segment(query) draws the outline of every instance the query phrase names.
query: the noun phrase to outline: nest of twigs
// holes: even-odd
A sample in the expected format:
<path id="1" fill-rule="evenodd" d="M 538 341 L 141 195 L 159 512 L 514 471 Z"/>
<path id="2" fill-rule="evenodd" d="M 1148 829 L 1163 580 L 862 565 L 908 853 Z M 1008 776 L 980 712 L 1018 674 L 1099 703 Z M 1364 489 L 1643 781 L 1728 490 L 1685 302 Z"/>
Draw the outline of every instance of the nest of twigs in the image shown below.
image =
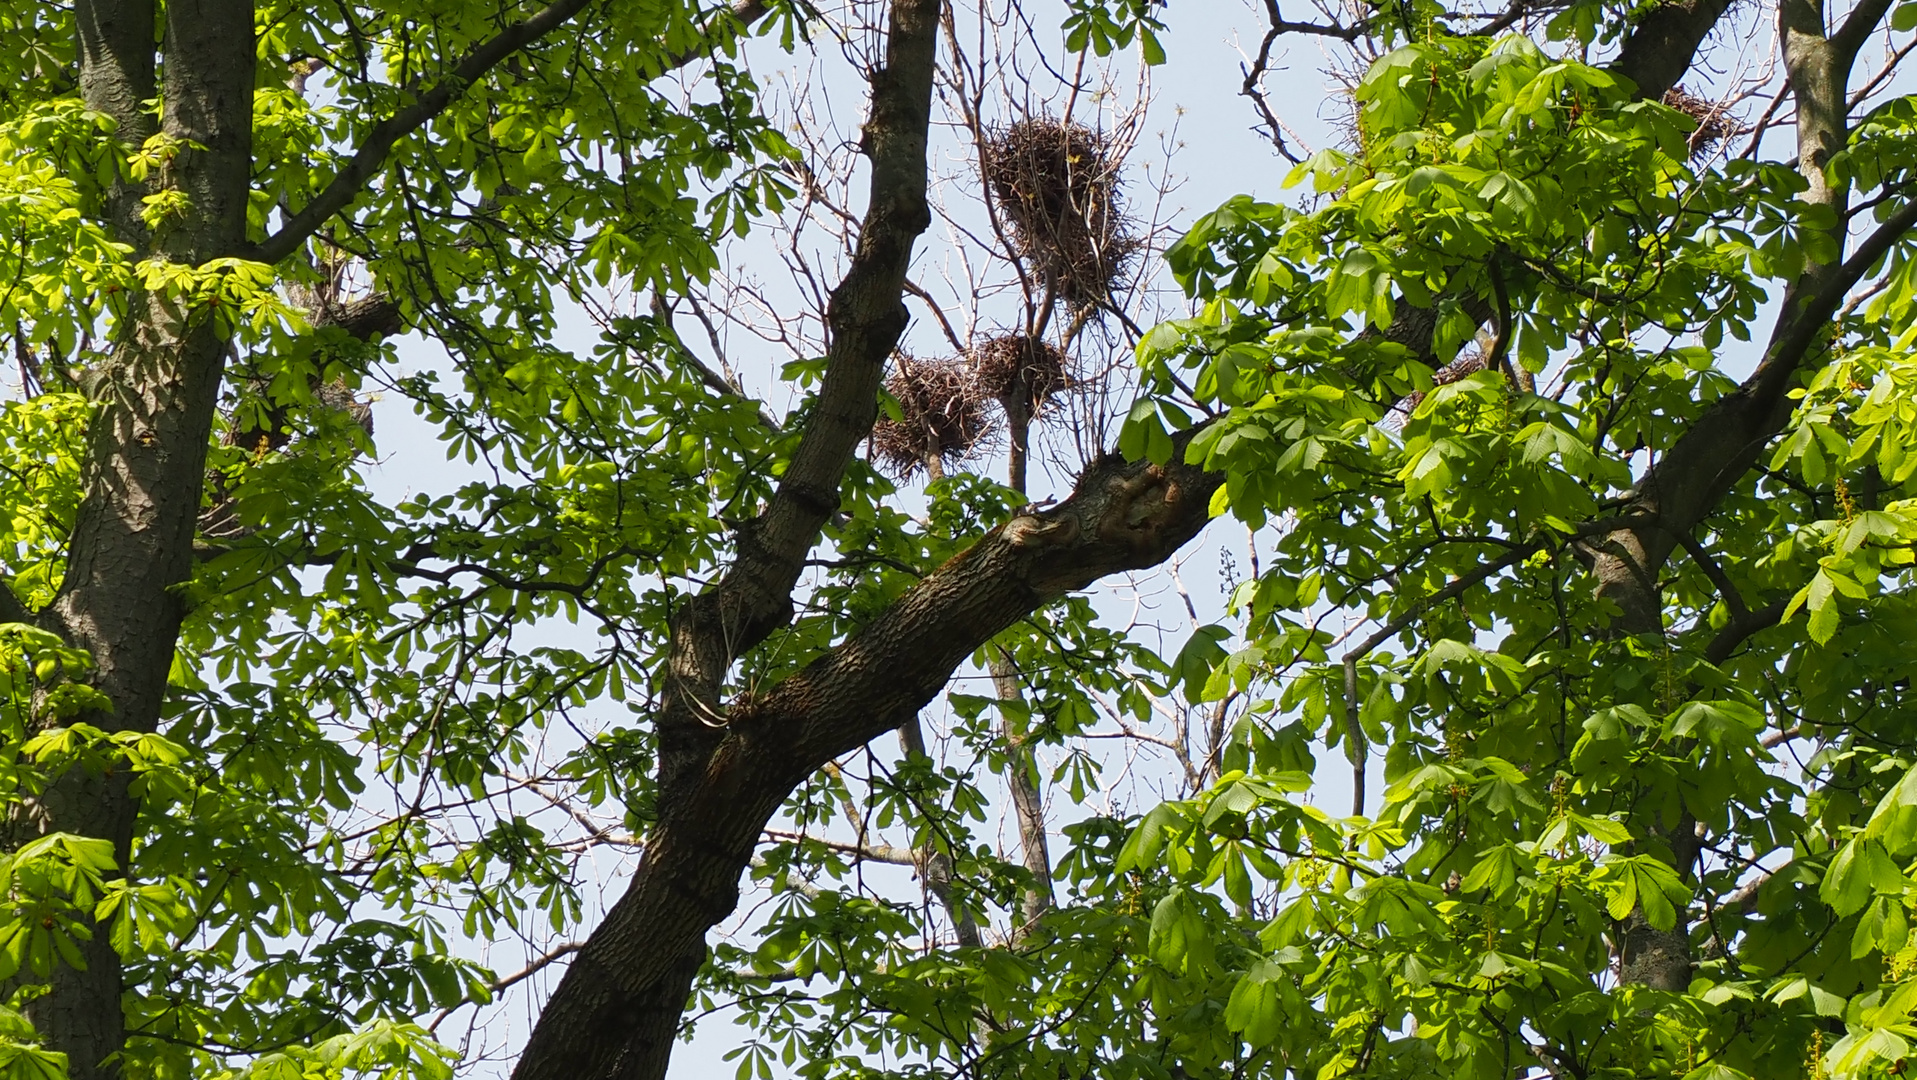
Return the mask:
<path id="1" fill-rule="evenodd" d="M 1489 367 L 1489 346 L 1481 340 L 1468 346 L 1452 361 L 1432 373 L 1434 388 L 1457 382 Z M 1401 425 L 1409 419 L 1426 397 L 1426 391 L 1419 391 L 1406 396 L 1392 410 L 1396 425 Z"/>
<path id="2" fill-rule="evenodd" d="M 947 465 L 970 456 L 992 434 L 992 424 L 984 409 L 986 400 L 971 369 L 959 361 L 923 361 L 902 353 L 895 355 L 893 368 L 884 385 L 900 406 L 901 418 L 880 417 L 869 436 L 875 461 L 904 480 L 922 469 L 931 470 L 935 462 L 941 473 Z"/>
<path id="3" fill-rule="evenodd" d="M 1022 403 L 1028 411 L 1036 413 L 1054 396 L 1073 388 L 1074 382 L 1069 373 L 1065 354 L 1056 346 L 1042 339 L 1022 334 L 1008 334 L 988 338 L 971 349 L 971 359 L 979 391 L 983 396 L 996 399 L 1009 411 Z"/>
<path id="4" fill-rule="evenodd" d="M 981 150 L 981 173 L 997 209 L 1010 228 L 1012 242 L 1048 289 L 1076 308 L 1092 307 L 1109 297 L 1142 245 L 1130 232 L 1119 199 L 1119 157 L 1105 137 L 1087 127 L 1044 116 L 1023 119 L 985 138 Z"/>
<path id="5" fill-rule="evenodd" d="M 318 405 L 328 410 L 345 414 L 364 431 L 369 438 L 374 435 L 374 423 L 371 401 L 360 397 L 342 380 L 322 384 L 315 388 L 315 400 Z"/>
<path id="6" fill-rule="evenodd" d="M 1739 126 L 1738 119 L 1731 114 L 1726 103 L 1707 100 L 1688 93 L 1679 86 L 1665 92 L 1662 103 L 1690 117 L 1697 125 L 1687 138 L 1690 153 L 1695 156 L 1706 152 L 1721 141 L 1735 134 Z"/>

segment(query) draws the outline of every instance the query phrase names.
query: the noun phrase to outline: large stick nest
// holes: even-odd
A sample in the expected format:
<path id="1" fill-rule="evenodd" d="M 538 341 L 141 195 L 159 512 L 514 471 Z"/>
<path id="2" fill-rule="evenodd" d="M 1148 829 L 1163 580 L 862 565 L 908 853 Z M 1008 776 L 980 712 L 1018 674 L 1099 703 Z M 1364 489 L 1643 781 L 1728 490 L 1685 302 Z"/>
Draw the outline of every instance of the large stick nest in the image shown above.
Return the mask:
<path id="1" fill-rule="evenodd" d="M 1021 398 L 1032 413 L 1039 411 L 1051 397 L 1073 388 L 1075 382 L 1069 372 L 1066 357 L 1060 349 L 1045 340 L 1022 334 L 1006 334 L 985 339 L 971 349 L 971 359 L 981 395 L 999 400 L 1009 412 Z"/>
<path id="2" fill-rule="evenodd" d="M 1689 116 L 1698 125 L 1687 137 L 1689 150 L 1693 156 L 1705 153 L 1722 140 L 1736 134 L 1740 126 L 1739 119 L 1730 113 L 1728 103 L 1711 101 L 1688 93 L 1681 87 L 1675 87 L 1664 94 L 1662 103 Z"/>
<path id="3" fill-rule="evenodd" d="M 1095 307 L 1110 296 L 1142 245 L 1130 232 L 1119 201 L 1119 158 L 1106 138 L 1088 128 L 1046 116 L 1020 120 L 982 140 L 981 174 L 999 212 L 1009 224 L 1012 243 L 1048 288 L 1075 308 Z"/>
<path id="4" fill-rule="evenodd" d="M 993 426 L 985 411 L 986 400 L 971 369 L 959 361 L 922 361 L 902 353 L 895 354 L 892 373 L 886 378 L 885 388 L 900 405 L 901 418 L 880 417 L 870 436 L 874 458 L 884 469 L 905 480 L 935 460 L 943 468 L 969 456 L 992 434 Z"/>

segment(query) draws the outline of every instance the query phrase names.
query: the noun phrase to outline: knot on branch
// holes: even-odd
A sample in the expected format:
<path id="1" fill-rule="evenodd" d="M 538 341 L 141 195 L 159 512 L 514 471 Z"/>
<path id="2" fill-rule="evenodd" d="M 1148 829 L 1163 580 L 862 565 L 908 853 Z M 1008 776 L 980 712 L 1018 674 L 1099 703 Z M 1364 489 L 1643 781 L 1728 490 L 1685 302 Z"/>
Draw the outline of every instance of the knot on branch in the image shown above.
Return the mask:
<path id="1" fill-rule="evenodd" d="M 1077 539 L 1081 531 L 1078 519 L 1068 515 L 1044 519 L 1034 515 L 1019 515 L 1004 525 L 1003 536 L 1014 549 L 1027 549 L 1059 546 Z"/>
<path id="2" fill-rule="evenodd" d="M 1109 486 L 1109 502 L 1100 522 L 1099 533 L 1106 539 L 1140 549 L 1154 549 L 1157 545 L 1158 535 L 1188 510 L 1181 503 L 1180 485 L 1165 469 L 1157 465 L 1148 465 L 1138 473 L 1114 477 Z"/>

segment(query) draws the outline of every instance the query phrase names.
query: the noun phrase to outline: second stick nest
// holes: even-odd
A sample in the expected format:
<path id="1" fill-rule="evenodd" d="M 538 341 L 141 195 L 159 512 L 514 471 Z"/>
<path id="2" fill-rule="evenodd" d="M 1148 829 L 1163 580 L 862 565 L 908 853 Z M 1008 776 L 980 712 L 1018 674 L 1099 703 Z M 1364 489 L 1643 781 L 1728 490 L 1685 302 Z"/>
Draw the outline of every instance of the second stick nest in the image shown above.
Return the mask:
<path id="1" fill-rule="evenodd" d="M 1108 139 L 1087 127 L 1048 117 L 1032 117 L 986 137 L 981 147 L 981 173 L 996 207 L 1008 223 L 1011 241 L 1048 288 L 1075 308 L 1094 307 L 1109 297 L 1142 244 L 1130 234 L 1119 200 L 1119 158 Z"/>
<path id="2" fill-rule="evenodd" d="M 1022 395 L 1028 409 L 1035 413 L 1052 397 L 1073 387 L 1064 352 L 1049 342 L 1023 334 L 1008 334 L 989 338 L 974 347 L 971 356 L 980 394 L 1000 401 L 1009 411 Z"/>
<path id="3" fill-rule="evenodd" d="M 904 479 L 921 469 L 943 471 L 946 464 L 968 457 L 992 434 L 993 426 L 985 411 L 985 400 L 972 371 L 961 362 L 920 360 L 899 352 L 884 385 L 887 391 L 899 404 L 901 418 L 882 417 L 872 428 L 871 441 L 874 457 L 885 469 Z"/>

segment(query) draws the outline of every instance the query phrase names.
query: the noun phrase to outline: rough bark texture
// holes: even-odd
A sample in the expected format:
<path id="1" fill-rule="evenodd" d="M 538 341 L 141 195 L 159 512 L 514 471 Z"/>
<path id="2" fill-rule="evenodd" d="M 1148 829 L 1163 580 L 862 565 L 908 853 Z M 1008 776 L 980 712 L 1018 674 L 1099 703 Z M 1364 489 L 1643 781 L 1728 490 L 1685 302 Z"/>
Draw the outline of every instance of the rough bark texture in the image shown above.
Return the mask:
<path id="1" fill-rule="evenodd" d="M 1673 551 L 1701 529 L 1727 493 L 1746 477 L 1792 413 L 1789 392 L 1806 361 L 1825 347 L 1824 335 L 1846 294 L 1891 243 L 1917 223 L 1917 216 L 1905 210 L 1884 223 L 1849 257 L 1811 265 L 1787 287 L 1781 313 L 1759 366 L 1736 391 L 1715 402 L 1647 471 L 1625 513 L 1640 524 L 1586 541 L 1579 553 L 1594 575 L 1598 595 L 1618 605 L 1618 632 L 1661 636 L 1663 605 L 1657 582 Z M 1847 139 L 1846 90 L 1856 52 L 1889 8 L 1885 0 L 1870 0 L 1857 6 L 1836 33 L 1827 36 L 1823 0 L 1782 0 L 1779 18 L 1784 55 L 1796 108 L 1799 167 L 1810 186 L 1803 200 L 1829 208 L 1841 223 L 1846 205 L 1845 190 L 1830 187 L 1823 168 Z M 1620 973 L 1624 981 L 1667 990 L 1687 989 L 1693 971 L 1688 925 L 1682 916 L 1668 931 L 1651 927 L 1640 908 L 1626 920 L 1620 939 Z M 1673 865 L 1688 878 L 1698 850 L 1695 822 L 1685 813 L 1675 823 L 1646 821 L 1639 828 L 1670 851 Z M 1634 51 L 1627 45 L 1621 60 L 1638 56 L 1643 70 L 1633 74 L 1642 88 L 1672 83 L 1689 63 L 1674 67 L 1663 46 Z M 1662 15 L 1676 21 L 1679 37 L 1689 37 L 1687 11 L 1701 14 L 1709 0 L 1700 0 L 1690 8 L 1664 7 L 1649 15 L 1633 40 Z M 1841 254 L 1845 238 L 1840 224 L 1831 235 Z"/>
<path id="2" fill-rule="evenodd" d="M 521 1080 L 654 1080 L 663 1076 L 692 981 L 706 954 L 706 932 L 737 906 L 739 882 L 764 827 L 793 789 L 816 769 L 912 718 L 976 649 L 1039 605 L 1112 572 L 1156 564 L 1203 526 L 1214 481 L 1192 467 L 1103 460 L 1088 469 L 1072 498 L 1053 510 L 1019 516 L 923 580 L 857 635 L 762 696 L 721 705 L 719 693 L 730 662 L 789 619 L 799 568 L 833 509 L 844 468 L 872 425 L 883 366 L 906 322 L 902 296 L 912 246 L 927 224 L 926 149 L 939 3 L 935 0 L 894 0 L 884 68 L 874 74 L 865 148 L 872 161 L 870 201 L 851 267 L 828 305 L 829 362 L 816 407 L 791 465 L 765 512 L 741 532 L 737 560 L 718 584 L 689 603 L 674 622 L 666 700 L 659 716 L 661 812 L 634 880 L 581 950 L 546 1007 L 515 1072 Z"/>
<path id="3" fill-rule="evenodd" d="M 1181 463 L 1161 467 L 1106 458 L 1089 468 L 1071 498 L 1052 510 L 1018 516 L 927 577 L 852 639 L 758 699 L 734 703 L 704 764 L 669 800 L 632 885 L 579 955 L 549 1004 L 515 1076 L 659 1078 L 711 926 L 730 913 L 738 900 L 738 882 L 762 829 L 790 792 L 817 767 L 893 728 L 936 696 L 957 667 L 986 642 L 1038 606 L 1110 574 L 1158 564 L 1203 527 L 1218 478 Z"/>
<path id="4" fill-rule="evenodd" d="M 1691 66 L 1697 50 L 1722 16 L 1731 6 L 1733 0 L 1692 0 L 1688 3 L 1667 3 L 1652 8 L 1640 19 L 1627 38 L 1610 70 L 1630 78 L 1637 87 L 1639 97 L 1657 101 L 1678 83 Z"/>
<path id="5" fill-rule="evenodd" d="M 170 298 L 138 293 L 130 298 L 109 363 L 92 384 L 96 404 L 63 588 L 39 620 L 94 657 L 94 684 L 113 702 L 113 712 L 84 718 L 105 730 L 151 730 L 156 726 L 183 609 L 173 590 L 189 576 L 208 440 L 226 348 L 227 331 L 205 310 L 187 310 Z M 248 0 L 172 0 L 167 6 L 161 130 L 189 143 L 165 174 L 187 198 L 187 209 L 149 235 L 139 220 L 142 185 L 126 182 L 111 191 L 108 219 L 124 241 L 180 264 L 195 265 L 238 251 L 243 242 L 251 156 L 254 14 Z M 55 967 L 48 990 L 25 1009 L 50 1046 L 67 1054 L 73 1080 L 112 1076 L 118 1069 L 109 1059 L 124 1041 L 120 961 L 101 931 L 82 947 L 86 969 Z M 140 104 L 154 95 L 154 8 L 148 3 L 82 3 L 78 12 L 82 91 L 89 105 L 116 118 L 122 141 L 138 142 L 153 130 Z M 77 770 L 53 781 L 24 823 L 33 831 L 71 833 L 112 840 L 120 866 L 128 865 L 136 807 L 125 771 L 98 776 Z"/>
<path id="6" fill-rule="evenodd" d="M 869 203 L 851 265 L 827 304 L 828 364 L 814 409 L 783 479 L 763 513 L 739 531 L 736 560 L 717 584 L 690 601 L 673 619 L 664 700 L 657 720 L 661 815 L 628 890 L 576 957 L 543 1013 L 514 1074 L 520 1078 L 662 1077 L 692 979 L 705 955 L 705 931 L 735 907 L 741 875 L 765 823 L 794 786 L 833 755 L 801 759 L 790 754 L 752 769 L 739 765 L 740 733 L 750 703 L 727 710 L 719 698 L 730 663 L 793 617 L 792 591 L 821 527 L 836 508 L 843 470 L 873 424 L 884 366 L 908 320 L 901 295 L 913 246 L 930 221 L 926 158 L 939 0 L 897 0 L 891 5 L 884 65 L 871 74 L 872 101 L 862 144 L 871 166 Z M 885 721 L 873 734 L 899 727 L 908 713 L 895 709 L 877 712 Z"/>
<path id="7" fill-rule="evenodd" d="M 175 589 L 191 572 L 208 445 L 231 331 L 210 309 L 138 292 L 124 299 L 110 356 L 88 385 L 96 406 L 82 469 L 82 498 L 68 545 L 63 587 L 48 608 L 29 617 L 93 656 L 93 684 L 112 701 L 112 711 L 80 718 L 106 730 L 150 730 L 156 727 L 183 611 Z M 246 213 L 253 162 L 254 12 L 251 0 L 167 0 L 164 27 L 157 27 L 157 0 L 77 0 L 74 11 L 80 93 L 88 106 L 115 119 L 117 140 L 132 150 L 160 131 L 183 147 L 167 168 L 145 182 L 121 180 L 108 190 L 103 217 L 136 258 L 158 257 L 188 267 L 239 254 L 274 262 L 297 251 L 319 225 L 350 202 L 398 140 L 417 130 L 500 60 L 564 23 L 590 0 L 563 0 L 485 41 L 399 113 L 376 126 L 340 178 L 261 247 L 247 250 Z M 102 932 L 83 946 L 84 971 L 58 965 L 26 1011 L 51 1049 L 66 1053 L 72 1080 L 104 1080 L 118 1073 L 113 1057 L 124 1044 L 121 966 Z M 59 778 L 14 821 L 14 838 L 58 831 L 112 840 L 121 866 L 128 864 L 137 806 L 124 771 L 100 777 L 77 771 Z M 141 219 L 142 199 L 166 183 L 185 196 L 185 209 L 148 229 Z M 371 334 L 393 324 L 389 311 L 345 311 L 347 332 Z M 757 0 L 742 0 L 733 15 L 750 24 L 766 10 Z M 157 124 L 143 104 L 158 98 L 164 104 Z"/>

